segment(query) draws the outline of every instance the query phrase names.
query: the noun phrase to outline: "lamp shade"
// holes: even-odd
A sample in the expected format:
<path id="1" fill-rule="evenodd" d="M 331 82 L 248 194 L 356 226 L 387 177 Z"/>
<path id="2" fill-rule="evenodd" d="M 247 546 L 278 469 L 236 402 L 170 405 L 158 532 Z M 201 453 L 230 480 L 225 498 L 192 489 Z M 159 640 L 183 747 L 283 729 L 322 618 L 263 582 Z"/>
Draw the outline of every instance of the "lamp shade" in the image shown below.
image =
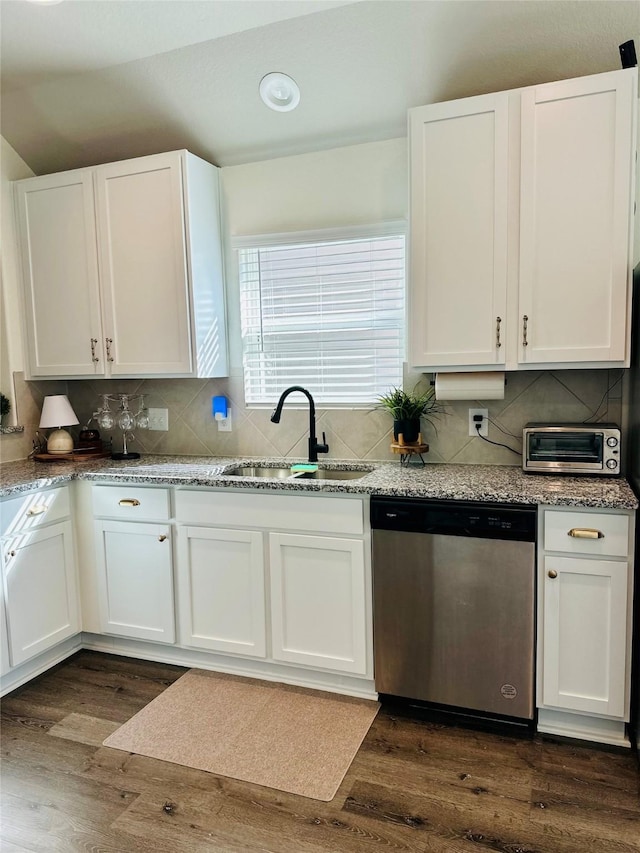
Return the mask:
<path id="1" fill-rule="evenodd" d="M 54 395 L 45 397 L 43 405 L 40 423 L 40 428 L 56 428 L 64 426 L 77 425 L 79 421 L 66 395 Z"/>

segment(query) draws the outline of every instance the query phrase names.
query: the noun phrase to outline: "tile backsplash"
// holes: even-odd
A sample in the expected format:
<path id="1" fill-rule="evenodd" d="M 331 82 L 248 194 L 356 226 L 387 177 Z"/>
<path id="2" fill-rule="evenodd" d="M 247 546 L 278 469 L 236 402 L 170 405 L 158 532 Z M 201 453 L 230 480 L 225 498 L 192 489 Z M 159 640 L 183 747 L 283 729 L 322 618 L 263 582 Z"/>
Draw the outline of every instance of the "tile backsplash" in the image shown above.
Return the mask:
<path id="1" fill-rule="evenodd" d="M 45 394 L 67 393 L 82 425 L 98 407 L 101 393 L 144 393 L 147 406 L 169 409 L 169 432 L 140 431 L 129 449 L 160 454 L 243 456 L 306 457 L 309 420 L 307 408 L 295 408 L 295 396 L 286 401 L 280 425 L 270 423 L 271 409 L 246 409 L 241 374 L 218 380 L 194 379 L 92 380 L 25 382 L 19 373 L 15 375 L 17 414 L 26 431 L 13 445 L 6 440 L 13 436 L 1 436 L 0 451 L 3 460 L 22 458 L 29 452 Z M 446 413 L 439 417 L 435 429 L 427 424 L 422 437 L 431 445 L 426 461 L 479 464 L 519 464 L 522 425 L 530 421 L 566 422 L 591 420 L 620 423 L 622 410 L 622 370 L 526 371 L 508 373 L 504 400 L 474 400 L 446 403 Z M 319 409 L 317 413 L 317 434 L 326 433 L 330 459 L 398 460 L 390 450 L 392 423 L 388 413 L 376 410 Z M 468 408 L 480 407 L 489 409 L 489 440 L 510 446 L 516 453 L 468 435 Z M 211 397 L 218 395 L 228 396 L 232 409 L 232 432 L 220 432 L 211 414 Z M 406 376 L 405 387 L 412 389 L 418 383 L 425 384 L 430 377 L 419 374 Z M 119 436 L 114 439 L 120 450 Z"/>

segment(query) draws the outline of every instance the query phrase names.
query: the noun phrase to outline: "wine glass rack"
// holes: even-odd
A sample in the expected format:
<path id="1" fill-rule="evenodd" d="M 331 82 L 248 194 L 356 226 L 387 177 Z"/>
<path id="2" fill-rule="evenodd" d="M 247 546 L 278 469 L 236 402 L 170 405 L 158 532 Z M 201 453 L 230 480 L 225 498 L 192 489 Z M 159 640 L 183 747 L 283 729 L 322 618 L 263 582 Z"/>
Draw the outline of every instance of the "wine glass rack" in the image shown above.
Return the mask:
<path id="1" fill-rule="evenodd" d="M 149 416 L 143 394 L 101 394 L 101 406 L 93 416 L 101 430 L 110 431 L 116 429 L 120 430 L 122 435 L 122 451 L 112 451 L 111 458 L 118 460 L 128 460 L 140 458 L 140 453 L 129 450 L 128 443 L 135 439 L 134 429 L 144 430 L 149 428 Z M 137 411 L 133 411 L 132 406 L 137 405 Z M 115 404 L 114 409 L 111 408 L 111 404 Z"/>

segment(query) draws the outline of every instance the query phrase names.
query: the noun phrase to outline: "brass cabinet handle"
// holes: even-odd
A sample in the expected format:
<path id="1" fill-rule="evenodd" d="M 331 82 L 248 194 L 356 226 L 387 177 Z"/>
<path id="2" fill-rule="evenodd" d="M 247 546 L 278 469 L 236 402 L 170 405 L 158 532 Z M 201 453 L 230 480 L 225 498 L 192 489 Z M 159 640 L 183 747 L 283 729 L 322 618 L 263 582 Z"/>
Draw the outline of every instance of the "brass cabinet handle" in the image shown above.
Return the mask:
<path id="1" fill-rule="evenodd" d="M 529 319 L 527 315 L 523 315 L 523 347 L 527 347 L 528 345 L 527 335 L 528 331 L 528 319 Z"/>
<path id="2" fill-rule="evenodd" d="M 113 343 L 113 339 L 108 337 L 105 338 L 106 346 L 107 362 L 112 363 L 114 360 L 111 354 L 111 346 Z"/>
<path id="3" fill-rule="evenodd" d="M 119 506 L 123 506 L 134 507 L 140 505 L 140 501 L 136 499 L 121 499 L 119 502 Z"/>
<path id="4" fill-rule="evenodd" d="M 573 528 L 568 531 L 568 535 L 574 538 L 593 539 L 601 539 L 605 538 L 605 534 L 600 530 L 588 528 Z"/>
<path id="5" fill-rule="evenodd" d="M 99 362 L 99 359 L 96 355 L 96 347 L 98 340 L 94 338 L 91 338 L 91 350 L 92 362 L 95 364 Z"/>
<path id="6" fill-rule="evenodd" d="M 162 543 L 162 542 L 166 541 L 167 537 L 166 535 L 162 534 L 158 536 L 158 541 Z"/>
<path id="7" fill-rule="evenodd" d="M 501 317 L 498 316 L 496 319 L 496 348 L 498 349 L 502 346 L 501 341 L 501 321 L 502 323 Z"/>
<path id="8" fill-rule="evenodd" d="M 46 505 L 40 505 L 30 508 L 25 515 L 30 516 L 37 516 L 46 512 L 48 508 Z"/>
<path id="9" fill-rule="evenodd" d="M 557 578 L 557 571 L 552 569 L 550 570 L 549 570 L 547 574 L 550 579 L 554 579 Z"/>

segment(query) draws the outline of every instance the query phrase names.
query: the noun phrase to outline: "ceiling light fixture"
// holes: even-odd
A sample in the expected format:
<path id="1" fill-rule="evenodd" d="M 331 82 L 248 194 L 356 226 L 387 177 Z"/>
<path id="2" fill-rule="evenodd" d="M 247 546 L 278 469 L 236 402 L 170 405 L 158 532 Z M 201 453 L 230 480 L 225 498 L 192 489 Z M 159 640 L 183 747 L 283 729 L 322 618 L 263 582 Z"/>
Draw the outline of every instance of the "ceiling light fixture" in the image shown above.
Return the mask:
<path id="1" fill-rule="evenodd" d="M 62 0 L 28 0 L 28 2 L 29 2 L 41 5 L 55 5 L 60 3 L 64 1 Z"/>
<path id="2" fill-rule="evenodd" d="M 270 108 L 277 111 L 290 111 L 296 108 L 300 100 L 300 90 L 296 82 L 289 76 L 280 72 L 273 72 L 264 76 L 260 82 L 259 90 L 261 99 Z"/>

